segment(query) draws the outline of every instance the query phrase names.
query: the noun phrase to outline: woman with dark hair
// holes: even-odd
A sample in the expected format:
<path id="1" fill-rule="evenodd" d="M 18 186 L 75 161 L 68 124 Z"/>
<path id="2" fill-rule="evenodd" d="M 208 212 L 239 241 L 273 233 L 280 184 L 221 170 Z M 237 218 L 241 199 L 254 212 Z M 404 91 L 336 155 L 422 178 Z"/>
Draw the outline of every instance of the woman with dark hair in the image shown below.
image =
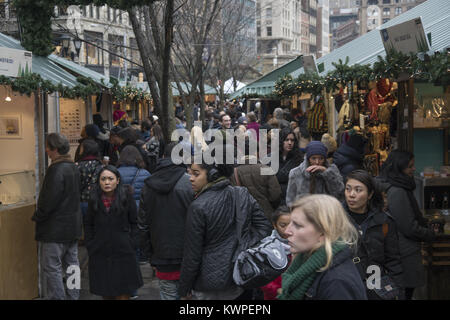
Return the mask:
<path id="1" fill-rule="evenodd" d="M 393 219 L 389 214 L 383 211 L 384 201 L 381 193 L 376 186 L 374 181 L 370 174 L 363 170 L 355 170 L 347 175 L 345 179 L 345 200 L 343 206 L 349 216 L 349 219 L 359 232 L 360 236 L 358 243 L 356 255 L 354 260 L 364 282 L 373 271 L 368 269 L 369 266 L 378 266 L 382 275 L 387 275 L 394 284 L 399 288 L 403 286 L 402 277 L 402 268 L 398 243 L 397 229 Z M 370 300 L 379 300 L 383 298 L 372 288 L 371 290 L 366 284 L 367 295 Z M 396 298 L 402 298 L 403 294 L 402 289 Z"/>
<path id="2" fill-rule="evenodd" d="M 145 147 L 149 155 L 149 171 L 152 173 L 156 167 L 158 159 L 162 158 L 164 151 L 165 146 L 163 134 L 162 129 L 159 124 L 154 124 L 151 129 L 151 138 L 146 142 Z"/>
<path id="3" fill-rule="evenodd" d="M 80 204 L 83 217 L 84 217 L 87 211 L 88 203 L 91 193 L 95 186 L 97 182 L 99 172 L 102 168 L 102 163 L 99 157 L 99 148 L 97 143 L 94 140 L 88 139 L 83 141 L 80 147 L 80 160 L 75 163 L 80 173 L 80 188 L 81 200 Z"/>
<path id="4" fill-rule="evenodd" d="M 135 199 L 137 208 L 139 209 L 139 204 L 141 191 L 144 185 L 144 180 L 150 177 L 150 173 L 145 169 L 146 165 L 139 151 L 135 147 L 131 146 L 126 146 L 122 151 L 120 155 L 119 160 L 117 164 L 118 170 L 121 175 L 122 179 L 122 183 L 131 186 L 134 192 L 134 199 Z"/>
<path id="5" fill-rule="evenodd" d="M 121 177 L 119 171 L 113 166 L 108 165 L 100 171 L 95 191 L 90 200 L 86 217 L 84 222 L 85 230 L 85 241 L 89 257 L 89 287 L 91 293 L 99 295 L 108 300 L 128 300 L 131 293 L 141 287 L 143 283 L 139 267 L 136 258 L 136 251 L 138 234 L 137 225 L 137 213 L 136 204 L 128 187 L 122 185 Z"/>
<path id="6" fill-rule="evenodd" d="M 132 146 L 136 148 L 140 153 L 145 163 L 145 167 L 148 171 L 149 167 L 149 163 L 148 154 L 146 150 L 145 151 L 145 146 L 144 141 L 140 140 L 140 136 L 139 132 L 131 127 L 128 127 L 121 130 L 117 133 L 117 140 L 119 144 L 118 150 L 119 152 L 119 157 L 120 157 L 124 148 L 128 146 Z"/>
<path id="7" fill-rule="evenodd" d="M 286 196 L 289 179 L 289 174 L 291 170 L 299 166 L 303 161 L 304 156 L 298 147 L 298 142 L 293 130 L 289 128 L 286 128 L 280 131 L 279 140 L 279 169 L 276 175 L 282 191 L 281 196 L 281 201 L 280 205 L 286 204 Z"/>
<path id="8" fill-rule="evenodd" d="M 190 299 L 192 294 L 198 299 L 230 300 L 238 298 L 244 291 L 233 283 L 233 264 L 238 253 L 243 249 L 255 244 L 262 239 L 270 234 L 272 228 L 256 201 L 244 187 L 232 187 L 228 178 L 233 172 L 233 166 L 225 164 L 217 165 L 192 164 L 189 171 L 191 176 L 190 180 L 196 197 L 188 209 L 185 235 L 185 243 L 180 278 L 179 293 L 182 299 Z"/>
<path id="9" fill-rule="evenodd" d="M 103 140 L 99 139 L 100 131 L 100 130 L 97 125 L 93 124 L 88 124 L 82 129 L 81 136 L 82 138 L 78 141 L 79 145 L 75 153 L 75 157 L 74 158 L 75 162 L 79 161 L 81 157 L 81 153 L 80 149 L 82 142 L 88 139 L 94 140 L 98 145 L 99 149 L 99 158 L 102 159 L 103 157 L 107 152 L 109 145 L 107 140 Z"/>
<path id="10" fill-rule="evenodd" d="M 394 150 L 389 155 L 382 167 L 380 178 L 383 183 L 384 190 L 387 194 L 387 201 L 389 213 L 394 217 L 398 230 L 400 255 L 403 268 L 403 282 L 405 289 L 405 296 L 407 300 L 412 299 L 415 288 L 425 285 L 425 270 L 422 264 L 421 247 L 421 242 L 426 241 L 432 241 L 435 236 L 434 231 L 427 226 L 427 220 L 423 217 L 418 204 L 414 196 L 413 192 L 416 187 L 414 177 L 415 166 L 414 165 L 414 155 L 407 151 Z"/>

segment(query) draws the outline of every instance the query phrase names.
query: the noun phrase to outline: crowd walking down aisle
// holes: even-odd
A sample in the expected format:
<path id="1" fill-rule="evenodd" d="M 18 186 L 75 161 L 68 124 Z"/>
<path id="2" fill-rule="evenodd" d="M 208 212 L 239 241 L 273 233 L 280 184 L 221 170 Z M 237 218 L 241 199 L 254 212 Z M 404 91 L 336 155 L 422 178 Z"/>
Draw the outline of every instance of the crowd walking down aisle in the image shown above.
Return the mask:
<path id="1" fill-rule="evenodd" d="M 189 139 L 165 142 L 156 116 L 143 121 L 140 128 L 131 127 L 125 120 L 110 130 L 87 124 L 74 161 L 69 154 L 70 144 L 60 133 L 50 133 L 46 139 L 46 152 L 51 161 L 46 173 L 34 216 L 40 259 L 41 281 L 44 299 L 171 300 L 391 300 L 412 299 L 415 289 L 424 285 L 424 268 L 421 262 L 420 244 L 435 239 L 437 231 L 422 216 L 413 194 L 415 159 L 411 152 L 392 150 L 376 178 L 364 169 L 361 163 L 344 160 L 351 154 L 354 159 L 367 141 L 356 133 L 338 148 L 330 135 L 305 137 L 297 128 L 304 122 L 297 118 L 291 119 L 276 109 L 272 121 L 262 122 L 257 113 L 244 114 L 238 105 L 231 104 L 225 112 L 210 108 L 202 128 L 195 126 Z M 81 287 L 66 286 L 68 268 L 80 268 Z M 257 143 L 263 138 L 270 141 L 264 153 Z M 178 129 L 184 129 L 184 117 L 177 114 Z M 204 132 L 213 129 L 212 140 Z M 234 138 L 220 140 L 232 134 Z M 372 286 L 374 278 L 379 285 Z"/>

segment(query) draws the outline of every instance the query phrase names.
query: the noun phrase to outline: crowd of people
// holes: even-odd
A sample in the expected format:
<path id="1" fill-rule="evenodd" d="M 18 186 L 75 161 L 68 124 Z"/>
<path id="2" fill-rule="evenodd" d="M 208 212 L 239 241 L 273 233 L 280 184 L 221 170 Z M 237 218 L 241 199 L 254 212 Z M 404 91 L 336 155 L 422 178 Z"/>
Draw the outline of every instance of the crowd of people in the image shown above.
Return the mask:
<path id="1" fill-rule="evenodd" d="M 365 139 L 357 133 L 339 147 L 330 134 L 324 134 L 319 142 L 308 134 L 304 115 L 277 108 L 262 120 L 260 109 L 245 114 L 240 103 L 228 103 L 223 111 L 208 104 L 202 128 L 193 126 L 189 141 L 165 142 L 157 117 L 153 116 L 137 125 L 122 119 L 111 129 L 106 129 L 100 115 L 94 115 L 94 123 L 85 126 L 74 160 L 69 156 L 70 145 L 62 134 L 50 133 L 46 140 L 46 151 L 52 162 L 46 173 L 34 217 L 41 256 L 41 269 L 46 280 L 47 299 L 79 299 L 79 290 L 64 288 L 65 267 L 78 264 L 77 251 L 79 238 L 86 247 L 89 258 L 89 291 L 106 299 L 131 299 L 143 284 L 140 263 L 150 263 L 159 282 L 160 296 L 163 300 L 192 299 L 353 299 L 358 300 L 411 299 L 416 288 L 424 285 L 424 271 L 421 261 L 420 242 L 433 240 L 436 232 L 423 217 L 414 196 L 414 155 L 405 151 L 393 150 L 384 164 L 379 177 L 372 177 L 363 167 Z M 275 280 L 260 288 L 245 290 L 233 282 L 233 264 L 239 252 L 252 246 L 270 234 L 290 247 L 289 268 Z M 203 133 L 210 129 L 222 131 L 232 129 L 245 138 L 242 162 L 227 163 L 216 155 L 214 163 L 175 164 L 172 158 L 173 150 L 180 143 L 189 143 L 192 150 L 207 151 L 211 142 L 204 139 Z M 261 169 L 268 166 L 259 161 L 259 152 L 250 148 L 251 140 L 259 141 L 264 133 L 269 141 L 274 138 L 274 129 L 279 129 L 279 169 L 271 175 L 261 175 Z M 382 286 L 370 285 L 373 267 L 378 268 Z M 177 106 L 177 128 L 185 127 L 183 109 Z M 226 145 L 236 158 L 235 146 Z"/>

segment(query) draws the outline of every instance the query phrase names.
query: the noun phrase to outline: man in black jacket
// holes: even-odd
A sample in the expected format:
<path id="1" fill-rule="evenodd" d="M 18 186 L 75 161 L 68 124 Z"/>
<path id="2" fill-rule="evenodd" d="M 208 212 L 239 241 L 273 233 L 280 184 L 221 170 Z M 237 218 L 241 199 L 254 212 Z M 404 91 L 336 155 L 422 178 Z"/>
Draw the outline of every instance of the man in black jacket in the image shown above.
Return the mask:
<path id="1" fill-rule="evenodd" d="M 141 234 L 141 248 L 147 251 L 152 266 L 156 268 L 156 275 L 159 280 L 161 300 L 178 300 L 179 277 L 183 253 L 185 224 L 187 212 L 190 204 L 194 200 L 194 195 L 186 168 L 182 165 L 175 165 L 171 159 L 172 150 L 177 143 L 173 142 L 166 147 L 164 154 L 152 176 L 146 179 L 141 195 L 140 206 L 138 217 L 138 224 Z"/>
<path id="2" fill-rule="evenodd" d="M 46 173 L 40 193 L 36 211 L 32 219 L 36 222 L 36 233 L 35 238 L 39 243 L 41 268 L 47 291 L 45 295 L 47 299 L 68 299 L 77 300 L 79 296 L 79 278 L 78 240 L 81 236 L 81 228 L 82 222 L 80 206 L 80 179 L 79 172 L 68 153 L 70 148 L 68 140 L 62 135 L 57 133 L 50 133 L 46 141 L 46 151 L 52 162 Z M 63 281 L 64 274 L 68 272 L 67 297 Z M 76 278 L 71 277 L 72 273 Z"/>

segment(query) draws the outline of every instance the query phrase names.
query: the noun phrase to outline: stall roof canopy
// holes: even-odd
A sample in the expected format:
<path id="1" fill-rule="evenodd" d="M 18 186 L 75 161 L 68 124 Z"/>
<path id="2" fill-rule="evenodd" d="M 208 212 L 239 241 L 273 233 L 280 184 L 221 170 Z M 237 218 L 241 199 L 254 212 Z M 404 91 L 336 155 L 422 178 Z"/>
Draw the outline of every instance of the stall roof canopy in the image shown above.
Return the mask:
<path id="1" fill-rule="evenodd" d="M 71 88 L 79 84 L 74 76 L 57 65 L 48 58 L 34 55 L 32 57 L 32 72 L 40 75 L 44 80 L 48 80 L 55 84 L 61 84 L 67 87 Z M 8 48 L 21 50 L 25 50 L 21 45 L 19 41 L 15 39 L 4 34 L 0 33 L 0 47 L 4 47 Z"/>
<path id="2" fill-rule="evenodd" d="M 384 57 L 386 54 L 379 30 L 419 17 L 421 17 L 424 28 L 426 34 L 431 33 L 431 39 L 432 51 L 440 51 L 450 46 L 450 9 L 449 0 L 427 0 L 427 1 L 415 7 L 396 17 L 372 31 L 352 41 L 324 56 L 316 60 L 317 65 L 324 63 L 324 71 L 320 74 L 323 75 L 334 69 L 332 63 L 336 62 L 340 59 L 345 62 L 347 55 L 349 58 L 349 65 L 360 64 L 371 64 L 377 61 L 377 55 Z M 235 93 L 234 97 L 244 94 L 252 93 L 267 94 L 272 92 L 276 81 L 278 77 L 288 73 L 295 78 L 304 72 L 303 67 L 291 68 L 296 62 L 294 60 L 252 83 Z M 277 74 L 276 78 L 270 77 L 270 81 L 266 80 L 265 86 L 270 88 L 270 92 L 257 92 L 255 84 L 272 74 Z M 294 69 L 289 71 L 286 69 Z"/>
<path id="3" fill-rule="evenodd" d="M 298 69 L 302 67 L 302 62 L 301 55 L 293 60 L 274 70 L 270 72 L 265 75 L 242 88 L 238 90 L 233 94 L 232 93 L 232 98 L 237 97 L 243 94 L 250 93 L 269 94 L 273 91 L 273 87 L 278 78 L 282 76 L 287 73 L 291 73 Z"/>
<path id="4" fill-rule="evenodd" d="M 80 65 L 76 63 L 58 56 L 52 54 L 48 56 L 49 59 L 62 67 L 67 69 L 79 75 L 87 78 L 91 78 L 95 82 L 108 88 L 112 87 L 112 85 L 107 77 L 99 73 L 87 68 Z"/>
<path id="5" fill-rule="evenodd" d="M 150 93 L 149 87 L 147 82 L 142 82 L 134 83 L 130 82 L 129 85 L 136 88 L 144 90 L 146 92 Z M 172 88 L 172 95 L 176 97 L 181 95 L 180 94 L 180 93 L 175 82 L 171 82 Z M 205 94 L 208 95 L 213 95 L 217 94 L 215 89 L 205 84 Z M 183 93 L 187 94 L 188 93 L 191 86 L 188 82 L 188 84 L 184 83 L 180 83 L 181 88 L 183 92 Z M 120 81 L 119 85 L 123 87 L 127 84 L 123 81 Z"/>

